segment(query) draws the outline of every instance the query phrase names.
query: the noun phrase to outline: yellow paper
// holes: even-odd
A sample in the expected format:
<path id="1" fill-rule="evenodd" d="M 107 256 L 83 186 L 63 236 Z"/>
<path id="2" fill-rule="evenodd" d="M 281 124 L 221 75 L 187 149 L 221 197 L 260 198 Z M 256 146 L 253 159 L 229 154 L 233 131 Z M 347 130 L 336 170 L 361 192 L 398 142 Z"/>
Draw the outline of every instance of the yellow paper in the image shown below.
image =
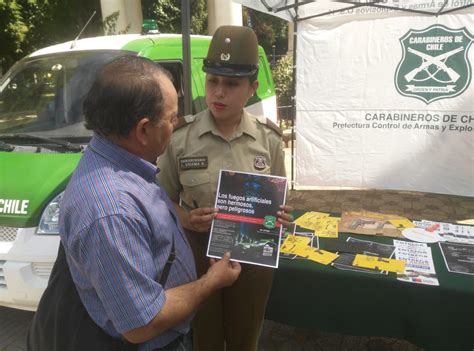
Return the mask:
<path id="1" fill-rule="evenodd" d="M 306 246 L 310 243 L 311 239 L 312 238 L 306 237 L 293 235 L 289 235 L 285 240 L 281 246 L 279 250 L 283 253 L 290 254 L 296 254 L 295 249 L 299 246 Z"/>
<path id="2" fill-rule="evenodd" d="M 327 251 L 316 249 L 312 247 L 308 246 L 301 246 L 297 245 L 294 251 L 297 255 L 322 264 L 327 265 L 336 259 L 339 255 Z"/>
<path id="3" fill-rule="evenodd" d="M 391 219 L 388 221 L 398 229 L 412 228 L 416 226 L 410 221 L 411 220 L 406 219 Z"/>
<path id="4" fill-rule="evenodd" d="M 339 219 L 337 218 L 332 217 L 328 217 L 326 218 L 321 218 L 317 220 L 314 224 L 312 228 L 315 232 L 315 235 L 320 236 L 318 237 L 337 238 L 338 236 L 338 225 Z"/>
<path id="5" fill-rule="evenodd" d="M 307 245 L 310 243 L 311 239 L 310 237 L 297 235 L 288 235 L 284 242 L 284 244 L 286 243 L 290 243 L 303 245 Z"/>
<path id="6" fill-rule="evenodd" d="M 295 220 L 294 223 L 301 227 L 309 229 L 312 229 L 312 225 L 317 219 L 325 217 L 329 217 L 329 214 L 320 212 L 310 211 L 311 212 L 307 212 L 300 217 Z"/>
<path id="7" fill-rule="evenodd" d="M 401 260 L 390 259 L 373 256 L 361 255 L 357 254 L 353 262 L 353 266 L 380 270 L 381 271 L 386 271 L 399 273 L 403 273 L 405 269 L 405 262 Z"/>

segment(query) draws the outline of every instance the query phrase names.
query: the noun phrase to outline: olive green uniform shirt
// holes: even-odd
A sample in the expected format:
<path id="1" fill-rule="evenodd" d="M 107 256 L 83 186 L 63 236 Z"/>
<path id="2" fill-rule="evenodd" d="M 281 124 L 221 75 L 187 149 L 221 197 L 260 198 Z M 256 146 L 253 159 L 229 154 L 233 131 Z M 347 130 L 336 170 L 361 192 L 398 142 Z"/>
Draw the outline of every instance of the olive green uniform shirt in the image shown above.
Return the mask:
<path id="1" fill-rule="evenodd" d="M 220 169 L 282 176 L 286 176 L 281 136 L 278 132 L 278 127 L 263 117 L 256 117 L 244 111 L 240 124 L 234 134 L 227 141 L 219 132 L 209 111 L 206 110 L 189 118 L 186 125 L 178 129 L 173 133 L 171 141 L 164 154 L 159 157 L 157 165 L 160 170 L 157 176 L 159 184 L 165 189 L 172 200 L 178 203 L 181 198 L 181 205 L 188 209 L 199 207 L 214 207 L 216 192 Z"/>

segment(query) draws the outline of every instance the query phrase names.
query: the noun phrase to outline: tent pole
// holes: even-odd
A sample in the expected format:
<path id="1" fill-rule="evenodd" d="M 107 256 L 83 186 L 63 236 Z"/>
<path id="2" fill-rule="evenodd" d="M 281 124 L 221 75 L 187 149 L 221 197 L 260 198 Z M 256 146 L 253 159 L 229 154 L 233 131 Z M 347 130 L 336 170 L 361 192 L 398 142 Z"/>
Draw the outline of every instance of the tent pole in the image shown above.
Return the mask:
<path id="1" fill-rule="evenodd" d="M 290 9 L 295 8 L 298 6 L 294 4 L 290 4 L 292 5 L 288 5 L 280 7 L 275 9 L 276 8 L 270 8 L 270 10 L 276 13 L 277 12 L 278 12 Z M 308 1 L 303 1 L 298 4 L 299 5 L 303 5 L 312 3 L 316 2 L 313 0 L 306 0 Z"/>
<path id="2" fill-rule="evenodd" d="M 184 116 L 192 113 L 192 96 L 191 85 L 190 44 L 190 0 L 181 0 L 181 15 L 182 37 L 183 70 L 184 99 Z"/>
<path id="3" fill-rule="evenodd" d="M 303 17 L 299 19 L 301 21 L 314 18 L 325 16 L 343 12 L 349 10 L 355 9 L 361 7 L 365 7 L 369 5 L 363 4 L 358 4 L 350 7 L 340 9 L 336 10 L 333 10 L 322 13 L 317 14 L 308 16 L 307 17 Z M 373 5 L 372 5 L 370 6 L 375 6 Z"/>
<path id="4" fill-rule="evenodd" d="M 296 73 L 297 43 L 298 21 L 298 4 L 299 6 L 298 0 L 295 0 L 295 16 L 293 20 L 293 62 L 292 85 L 292 105 L 291 128 L 291 190 L 294 190 L 295 184 L 295 130 L 296 108 Z"/>
<path id="5" fill-rule="evenodd" d="M 440 15 L 445 7 L 448 3 L 448 0 L 445 0 L 442 6 L 438 12 L 437 12 L 436 16 Z"/>

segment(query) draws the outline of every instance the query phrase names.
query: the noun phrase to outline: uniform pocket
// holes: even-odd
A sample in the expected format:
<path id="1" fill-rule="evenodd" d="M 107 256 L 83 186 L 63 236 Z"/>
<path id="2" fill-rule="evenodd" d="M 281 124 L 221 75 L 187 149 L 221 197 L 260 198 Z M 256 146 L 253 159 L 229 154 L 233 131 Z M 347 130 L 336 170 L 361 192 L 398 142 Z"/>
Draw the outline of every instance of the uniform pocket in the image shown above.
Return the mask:
<path id="1" fill-rule="evenodd" d="M 200 186 L 202 185 L 210 182 L 210 176 L 208 172 L 195 172 L 189 171 L 180 174 L 180 181 L 183 186 L 192 187 L 196 186 Z"/>
<path id="2" fill-rule="evenodd" d="M 213 207 L 214 201 L 211 196 L 212 192 L 210 180 L 210 176 L 209 172 L 195 171 L 187 171 L 180 174 L 179 177 L 180 182 L 183 188 L 182 196 L 184 201 L 190 206 L 195 207 L 197 203 L 198 207 Z"/>

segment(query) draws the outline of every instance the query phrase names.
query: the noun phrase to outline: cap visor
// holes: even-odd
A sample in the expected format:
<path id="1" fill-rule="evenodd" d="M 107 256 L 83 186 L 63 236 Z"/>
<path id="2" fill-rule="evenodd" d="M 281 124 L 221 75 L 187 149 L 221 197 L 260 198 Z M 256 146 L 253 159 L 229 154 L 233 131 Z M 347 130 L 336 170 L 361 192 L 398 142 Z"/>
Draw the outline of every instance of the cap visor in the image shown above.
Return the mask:
<path id="1" fill-rule="evenodd" d="M 257 71 L 258 70 L 253 68 L 251 69 L 242 69 L 240 68 L 238 69 L 226 67 L 207 67 L 203 66 L 203 71 L 207 73 L 215 75 L 228 76 L 245 77 L 254 75 Z"/>

